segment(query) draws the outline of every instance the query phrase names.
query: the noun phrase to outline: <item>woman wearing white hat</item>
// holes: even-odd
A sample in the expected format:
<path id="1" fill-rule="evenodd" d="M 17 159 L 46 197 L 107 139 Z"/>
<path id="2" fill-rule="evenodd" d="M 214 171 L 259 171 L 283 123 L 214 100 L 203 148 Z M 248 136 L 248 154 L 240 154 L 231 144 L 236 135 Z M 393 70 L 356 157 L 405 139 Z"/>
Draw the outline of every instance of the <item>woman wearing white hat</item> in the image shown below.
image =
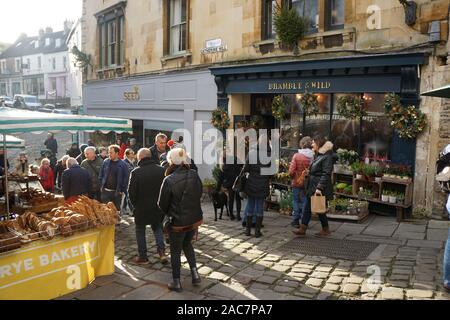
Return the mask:
<path id="1" fill-rule="evenodd" d="M 201 281 L 197 268 L 195 253 L 192 243 L 192 241 L 197 232 L 199 227 L 203 222 L 203 214 L 201 206 L 201 201 L 203 186 L 200 178 L 196 171 L 190 168 L 189 161 L 185 150 L 179 148 L 171 150 L 168 154 L 167 159 L 170 165 L 167 172 L 161 188 L 158 204 L 166 216 L 165 221 L 165 227 L 169 234 L 171 259 L 173 282 L 168 284 L 168 288 L 173 291 L 181 292 L 182 288 L 180 280 L 181 262 L 181 251 L 183 251 L 190 266 L 193 285 L 199 285 Z"/>

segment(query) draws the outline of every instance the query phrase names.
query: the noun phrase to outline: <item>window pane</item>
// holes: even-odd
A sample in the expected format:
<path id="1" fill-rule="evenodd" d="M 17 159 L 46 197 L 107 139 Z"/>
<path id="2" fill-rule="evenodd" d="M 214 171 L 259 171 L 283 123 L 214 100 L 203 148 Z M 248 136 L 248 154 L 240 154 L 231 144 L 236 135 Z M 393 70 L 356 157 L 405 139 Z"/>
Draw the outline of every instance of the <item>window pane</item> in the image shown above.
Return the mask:
<path id="1" fill-rule="evenodd" d="M 172 26 L 177 25 L 181 23 L 181 15 L 182 7 L 181 0 L 171 0 L 170 11 L 170 25 Z"/>
<path id="2" fill-rule="evenodd" d="M 186 22 L 187 18 L 187 9 L 186 4 L 187 6 L 187 1 L 185 0 L 181 0 L 181 11 L 180 15 L 181 17 L 180 22 Z"/>
<path id="3" fill-rule="evenodd" d="M 331 19 L 330 24 L 331 22 L 331 26 L 336 26 L 345 24 L 344 23 L 344 0 L 330 0 L 331 2 L 331 10 L 330 15 Z"/>
<path id="4" fill-rule="evenodd" d="M 187 36 L 186 23 L 181 25 L 181 40 L 180 51 L 184 51 L 186 50 Z"/>
<path id="5" fill-rule="evenodd" d="M 380 116 L 384 115 L 384 94 L 379 94 L 365 93 L 363 97 L 366 104 L 366 109 L 369 113 L 371 115 L 378 115 Z"/>
<path id="6" fill-rule="evenodd" d="M 172 54 L 177 52 L 179 51 L 180 43 L 180 26 L 176 26 L 171 28 L 171 44 L 170 42 L 171 47 L 170 51 Z"/>
<path id="7" fill-rule="evenodd" d="M 316 0 L 293 0 L 292 3 L 292 7 L 302 16 L 307 18 L 311 21 L 310 22 L 309 26 L 310 30 L 316 30 L 318 27 L 319 18 L 318 11 L 318 1 Z"/>
<path id="8" fill-rule="evenodd" d="M 374 117 L 373 122 L 363 121 L 362 130 L 362 155 L 368 153 L 370 157 L 376 156 L 381 157 L 386 157 L 390 160 L 390 146 L 393 138 L 394 132 L 393 128 L 390 125 L 390 120 L 386 117 Z"/>

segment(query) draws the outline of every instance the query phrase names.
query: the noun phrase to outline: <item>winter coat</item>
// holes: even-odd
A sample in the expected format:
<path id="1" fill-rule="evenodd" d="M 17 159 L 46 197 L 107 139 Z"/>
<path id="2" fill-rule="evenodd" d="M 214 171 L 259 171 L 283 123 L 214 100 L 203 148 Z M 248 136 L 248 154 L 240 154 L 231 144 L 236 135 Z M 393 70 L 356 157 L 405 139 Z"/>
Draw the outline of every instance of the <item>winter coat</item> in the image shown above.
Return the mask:
<path id="1" fill-rule="evenodd" d="M 308 177 L 306 181 L 306 188 L 307 196 L 311 196 L 314 195 L 317 189 L 321 190 L 323 195 L 329 200 L 333 199 L 332 173 L 333 169 L 333 144 L 328 141 L 320 148 L 318 154 L 313 161 L 309 169 L 309 173 Z"/>
<path id="2" fill-rule="evenodd" d="M 101 169 L 103 164 L 103 160 L 99 157 L 97 156 L 95 160 L 91 161 L 86 159 L 82 161 L 81 167 L 83 168 L 89 173 L 91 182 L 91 192 L 96 192 L 100 191 L 100 182 L 99 177 Z"/>
<path id="3" fill-rule="evenodd" d="M 150 148 L 150 150 L 152 154 L 152 159 L 155 161 L 159 163 L 161 163 L 161 161 L 156 144 Z M 171 150 L 168 148 L 166 148 L 166 150 L 165 154 L 166 154 Z"/>
<path id="4" fill-rule="evenodd" d="M 24 166 L 22 166 L 22 163 L 18 160 L 17 159 L 16 164 L 15 168 L 16 170 L 15 172 L 20 176 L 24 177 L 29 175 L 29 163 L 27 160 L 24 164 Z"/>
<path id="5" fill-rule="evenodd" d="M 70 168 L 65 170 L 62 177 L 62 184 L 63 194 L 66 200 L 73 196 L 88 195 L 90 192 L 90 188 L 91 182 L 89 173 L 78 165 L 75 165 Z"/>
<path id="6" fill-rule="evenodd" d="M 196 171 L 183 167 L 179 167 L 174 173 L 166 177 L 163 182 L 158 202 L 159 206 L 165 215 L 172 217 L 172 226 L 179 227 L 188 227 L 200 222 L 203 218 L 203 214 L 201 206 L 201 199 L 203 191 L 203 186 L 201 180 Z"/>
<path id="7" fill-rule="evenodd" d="M 54 193 L 54 175 L 53 171 L 49 166 L 46 170 L 44 167 L 41 167 L 39 173 L 40 180 L 41 184 L 45 191 Z"/>
<path id="8" fill-rule="evenodd" d="M 158 205 L 158 201 L 162 183 L 164 179 L 164 169 L 156 162 L 150 158 L 145 158 L 138 163 L 138 167 L 131 172 L 128 190 L 129 199 L 134 209 L 135 225 L 152 225 L 162 223 L 164 215 Z"/>
<path id="9" fill-rule="evenodd" d="M 264 165 L 260 163 L 259 157 L 257 158 L 258 151 L 255 149 L 250 149 L 243 171 L 246 173 L 249 173 L 245 186 L 244 190 L 247 196 L 251 198 L 265 199 L 269 196 L 270 192 L 270 183 L 271 175 L 261 175 L 261 169 L 270 167 L 270 165 Z M 253 158 L 258 160 L 256 164 L 250 164 L 249 161 Z"/>
<path id="10" fill-rule="evenodd" d="M 311 163 L 314 158 L 314 152 L 310 149 L 300 149 L 299 152 L 294 155 L 289 168 L 289 175 L 291 176 L 292 180 L 292 187 L 294 187 L 298 188 L 299 186 L 296 182 L 297 180 L 302 174 L 305 169 L 308 169 Z"/>
<path id="11" fill-rule="evenodd" d="M 71 157 L 76 159 L 81 153 L 81 150 L 78 148 L 75 149 L 71 148 L 67 150 L 67 155 L 69 155 Z"/>
<path id="12" fill-rule="evenodd" d="M 53 138 L 48 138 L 44 143 L 44 144 L 47 148 L 48 149 L 52 151 L 55 156 L 57 155 L 57 151 L 58 147 L 57 140 Z"/>
<path id="13" fill-rule="evenodd" d="M 117 186 L 116 193 L 123 193 L 127 192 L 129 175 L 128 167 L 124 161 L 119 159 L 119 164 L 117 182 Z M 103 163 L 100 172 L 99 177 L 101 191 L 105 187 L 109 173 L 110 165 L 111 161 L 108 157 Z"/>
<path id="14" fill-rule="evenodd" d="M 243 167 L 243 165 L 242 164 L 238 164 L 236 158 L 234 158 L 234 163 L 232 164 L 224 164 L 223 168 L 220 172 L 219 177 L 218 190 L 222 186 L 227 189 L 232 188 L 237 178 L 241 172 Z"/>
<path id="15" fill-rule="evenodd" d="M 125 158 L 125 152 L 128 147 L 127 146 L 125 143 L 122 143 L 120 147 L 119 156 L 120 159 L 124 160 Z"/>
<path id="16" fill-rule="evenodd" d="M 77 161 L 80 166 L 81 166 L 82 162 L 86 159 L 84 152 L 82 153 L 80 153 L 76 158 Z"/>
<path id="17" fill-rule="evenodd" d="M 55 167 L 54 173 L 55 185 L 59 188 L 61 188 L 62 178 L 63 172 L 67 169 L 64 165 L 63 167 L 62 161 L 58 161 Z"/>
<path id="18" fill-rule="evenodd" d="M 130 171 L 133 171 L 136 167 L 135 163 L 129 162 L 131 161 L 127 158 L 125 158 L 124 161 L 126 164 L 130 173 L 132 172 Z"/>

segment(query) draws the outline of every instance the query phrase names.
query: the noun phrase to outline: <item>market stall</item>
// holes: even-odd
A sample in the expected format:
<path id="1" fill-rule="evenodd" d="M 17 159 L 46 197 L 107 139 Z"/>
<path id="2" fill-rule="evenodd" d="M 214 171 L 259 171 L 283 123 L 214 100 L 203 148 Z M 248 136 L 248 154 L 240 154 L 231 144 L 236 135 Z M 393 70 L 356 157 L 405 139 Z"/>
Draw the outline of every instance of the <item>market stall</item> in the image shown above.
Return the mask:
<path id="1" fill-rule="evenodd" d="M 5 174 L 6 194 L 3 215 L 6 219 L 0 222 L 0 299 L 52 299 L 86 287 L 97 276 L 108 275 L 114 273 L 114 227 L 118 220 L 118 211 L 112 203 L 106 205 L 84 197 L 70 205 L 64 205 L 56 195 L 42 191 L 35 176 L 18 177 Z M 0 131 L 1 135 L 29 132 L 34 133 L 67 131 L 73 133 L 79 131 L 94 132 L 99 131 L 105 133 L 113 131 L 120 133 L 132 131 L 131 120 L 72 115 L 49 114 L 5 108 L 0 108 Z M 12 191 L 14 206 L 10 209 Z M 6 159 L 6 143 L 3 146 Z"/>

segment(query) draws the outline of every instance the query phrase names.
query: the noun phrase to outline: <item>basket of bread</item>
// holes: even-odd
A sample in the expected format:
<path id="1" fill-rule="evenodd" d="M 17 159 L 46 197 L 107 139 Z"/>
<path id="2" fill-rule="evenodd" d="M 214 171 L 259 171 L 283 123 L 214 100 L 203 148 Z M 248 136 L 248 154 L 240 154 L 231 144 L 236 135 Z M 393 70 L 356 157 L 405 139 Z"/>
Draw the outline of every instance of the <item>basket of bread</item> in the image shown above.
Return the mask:
<path id="1" fill-rule="evenodd" d="M 0 225 L 0 253 L 2 253 L 10 251 L 17 249 L 21 247 L 21 241 L 20 236 L 10 231 L 6 225 L 3 221 Z"/>

